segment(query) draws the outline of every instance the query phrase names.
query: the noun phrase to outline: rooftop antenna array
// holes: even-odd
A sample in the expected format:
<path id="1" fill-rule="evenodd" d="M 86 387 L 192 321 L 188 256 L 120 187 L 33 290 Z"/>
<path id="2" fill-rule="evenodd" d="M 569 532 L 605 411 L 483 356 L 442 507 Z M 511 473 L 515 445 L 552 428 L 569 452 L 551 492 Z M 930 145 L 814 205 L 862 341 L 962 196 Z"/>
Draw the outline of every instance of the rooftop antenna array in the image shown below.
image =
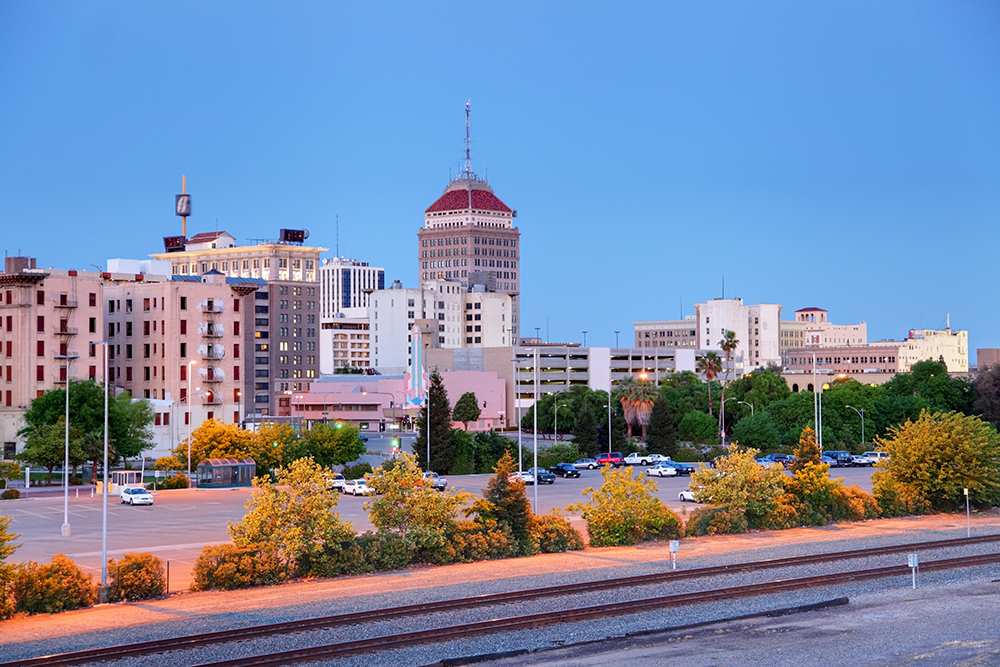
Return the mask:
<path id="1" fill-rule="evenodd" d="M 336 238 L 335 252 L 336 252 L 335 256 L 340 258 L 339 249 L 339 211 L 335 216 L 335 229 L 336 233 L 335 240 Z"/>

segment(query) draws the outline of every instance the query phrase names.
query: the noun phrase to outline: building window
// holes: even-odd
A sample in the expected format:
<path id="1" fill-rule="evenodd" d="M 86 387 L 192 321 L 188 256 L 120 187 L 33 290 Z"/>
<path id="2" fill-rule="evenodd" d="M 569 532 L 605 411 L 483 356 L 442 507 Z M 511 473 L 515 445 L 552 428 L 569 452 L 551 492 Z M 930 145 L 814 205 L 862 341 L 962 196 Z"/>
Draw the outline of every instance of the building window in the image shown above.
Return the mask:
<path id="1" fill-rule="evenodd" d="M 181 296 L 180 299 L 180 310 L 186 310 L 187 308 L 187 297 L 185 296 Z"/>
<path id="2" fill-rule="evenodd" d="M 187 344 L 183 342 L 181 343 L 180 344 L 180 355 L 178 355 L 182 358 L 186 358 L 187 354 L 186 355 L 187 349 Z"/>

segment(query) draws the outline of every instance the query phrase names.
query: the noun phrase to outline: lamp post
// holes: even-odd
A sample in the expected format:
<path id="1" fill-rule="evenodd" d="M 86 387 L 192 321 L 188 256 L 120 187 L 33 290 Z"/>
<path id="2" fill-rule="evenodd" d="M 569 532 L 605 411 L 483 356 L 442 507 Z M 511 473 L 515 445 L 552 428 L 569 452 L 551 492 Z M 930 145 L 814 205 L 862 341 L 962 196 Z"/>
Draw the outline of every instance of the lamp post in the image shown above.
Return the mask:
<path id="1" fill-rule="evenodd" d="M 611 408 L 612 394 L 611 390 L 609 388 L 608 397 L 608 402 L 607 406 L 608 410 L 608 451 L 610 455 L 612 448 L 612 412 Z"/>
<path id="2" fill-rule="evenodd" d="M 188 363 L 188 389 L 186 398 L 188 407 L 187 416 L 188 433 L 187 444 L 187 473 L 189 484 L 191 484 L 191 462 L 192 444 L 191 440 L 192 436 L 193 409 L 192 404 L 192 381 L 193 367 L 198 361 L 193 360 Z"/>
<path id="3" fill-rule="evenodd" d="M 534 498 L 533 511 L 537 515 L 537 497 L 538 491 L 537 468 L 538 434 L 538 405 L 539 399 L 538 356 L 538 348 L 534 348 L 534 404 L 533 408 L 534 424 L 533 442 L 534 458 L 533 468 L 536 474 L 533 486 L 533 494 Z"/>
<path id="4" fill-rule="evenodd" d="M 861 426 L 862 442 L 863 446 L 865 442 L 864 413 L 864 409 L 858 409 L 853 406 L 849 405 L 844 406 L 853 410 L 858 413 L 861 419 Z"/>
<path id="5" fill-rule="evenodd" d="M 238 419 L 236 423 L 241 424 L 243 420 L 241 405 L 241 396 L 242 392 L 238 389 L 235 391 L 238 405 L 237 414 Z"/>
<path id="6" fill-rule="evenodd" d="M 570 404 L 558 404 L 554 409 L 554 440 L 558 442 L 558 409 L 562 407 L 568 407 Z"/>
<path id="7" fill-rule="evenodd" d="M 520 393 L 517 387 L 518 384 L 516 375 L 517 371 L 516 364 L 533 360 L 529 358 L 525 358 L 519 359 L 515 357 L 512 360 L 512 369 L 515 377 L 513 383 L 515 388 L 514 395 L 514 400 L 516 404 L 517 412 L 518 444 L 518 470 L 520 473 L 523 469 L 522 458 L 522 437 L 521 418 Z"/>
<path id="8" fill-rule="evenodd" d="M 394 409 L 394 394 L 385 392 L 362 390 L 361 393 L 362 395 L 375 394 L 382 395 L 386 395 L 390 397 L 390 409 Z M 383 420 L 385 416 L 384 407 L 382 412 Z"/>
<path id="9" fill-rule="evenodd" d="M 427 446 L 426 471 L 430 473 L 430 433 L 431 429 L 430 416 L 430 388 L 428 384 L 427 392 L 426 407 L 426 419 L 425 421 Z"/>
<path id="10" fill-rule="evenodd" d="M 104 423 L 103 446 L 103 478 L 102 501 L 102 573 L 101 578 L 102 596 L 106 596 L 107 584 L 107 521 L 109 469 L 108 459 L 109 451 L 108 417 L 109 412 L 108 357 L 109 341 L 98 341 L 94 344 L 101 344 L 104 349 Z"/>
<path id="11" fill-rule="evenodd" d="M 615 347 L 618 348 L 619 346 L 619 335 L 620 331 L 616 330 L 617 331 L 614 331 L 616 338 L 616 343 Z"/>
<path id="12" fill-rule="evenodd" d="M 811 354 L 813 358 L 813 381 L 814 405 L 814 425 L 816 428 L 817 433 L 816 436 L 818 441 L 820 437 L 819 411 L 817 382 L 816 353 L 813 351 L 807 351 L 807 353 Z"/>
<path id="13" fill-rule="evenodd" d="M 70 372 L 71 362 L 79 357 L 75 355 L 64 355 L 60 357 L 66 361 L 65 419 L 65 453 L 63 473 L 64 489 L 64 521 L 62 525 L 61 531 L 62 537 L 69 537 L 71 534 L 71 528 L 69 523 L 68 510 L 69 440 L 69 405 L 70 383 Z"/>
<path id="14" fill-rule="evenodd" d="M 586 337 L 588 332 L 587 330 L 583 330 L 583 347 L 586 348 L 587 346 L 587 339 Z"/>
<path id="15" fill-rule="evenodd" d="M 754 404 L 743 401 L 737 401 L 739 405 L 740 404 L 746 405 L 750 407 L 751 411 L 751 415 L 753 418 L 754 414 Z"/>

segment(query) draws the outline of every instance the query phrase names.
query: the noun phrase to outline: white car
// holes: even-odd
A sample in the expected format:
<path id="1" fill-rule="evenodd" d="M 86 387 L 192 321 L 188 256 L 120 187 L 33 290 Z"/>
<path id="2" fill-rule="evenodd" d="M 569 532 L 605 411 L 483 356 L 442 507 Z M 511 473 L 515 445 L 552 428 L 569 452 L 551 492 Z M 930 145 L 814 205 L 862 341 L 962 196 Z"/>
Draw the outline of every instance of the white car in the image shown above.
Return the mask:
<path id="1" fill-rule="evenodd" d="M 665 462 L 661 462 L 647 469 L 644 473 L 648 476 L 656 476 L 660 477 L 671 476 L 678 476 L 678 470 L 671 465 Z"/>
<path id="2" fill-rule="evenodd" d="M 658 454 L 640 453 L 634 452 L 624 458 L 624 462 L 629 465 L 640 465 L 644 466 L 653 464 L 668 460 L 670 458 Z"/>
<path id="3" fill-rule="evenodd" d="M 127 487 L 121 490 L 120 499 L 121 504 L 138 505 L 152 505 L 154 502 L 153 496 L 144 488 L 138 487 Z"/>
<path id="4" fill-rule="evenodd" d="M 523 471 L 519 472 L 511 472 L 508 478 L 510 482 L 515 482 L 519 480 L 526 484 L 535 484 L 535 476 L 531 473 L 527 471 Z"/>
<path id="5" fill-rule="evenodd" d="M 868 451 L 864 452 L 862 456 L 866 457 L 871 460 L 873 464 L 882 463 L 888 463 L 889 457 L 888 453 L 880 451 Z"/>
<path id="6" fill-rule="evenodd" d="M 349 493 L 354 496 L 361 495 L 369 495 L 374 493 L 374 489 L 369 488 L 364 479 L 356 479 L 352 480 L 346 480 L 342 489 L 342 493 Z"/>
<path id="7" fill-rule="evenodd" d="M 694 492 L 689 489 L 680 492 L 678 496 L 678 500 L 682 502 L 697 502 L 695 498 Z"/>
<path id="8" fill-rule="evenodd" d="M 329 489 L 343 491 L 346 479 L 342 474 L 337 473 L 330 476 L 326 477 L 327 488 Z"/>

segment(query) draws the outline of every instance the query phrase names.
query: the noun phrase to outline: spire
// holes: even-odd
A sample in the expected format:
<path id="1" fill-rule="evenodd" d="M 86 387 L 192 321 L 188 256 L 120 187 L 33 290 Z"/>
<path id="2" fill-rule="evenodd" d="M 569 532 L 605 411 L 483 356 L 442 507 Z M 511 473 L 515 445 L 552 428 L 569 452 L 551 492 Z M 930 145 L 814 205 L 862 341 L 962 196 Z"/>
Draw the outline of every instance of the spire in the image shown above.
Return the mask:
<path id="1" fill-rule="evenodd" d="M 472 168 L 471 153 L 471 138 L 470 129 L 471 107 L 471 100 L 466 103 L 465 108 L 466 119 L 465 120 L 465 162 L 464 167 L 456 180 L 468 183 L 478 182 L 481 180 L 475 173 Z"/>

